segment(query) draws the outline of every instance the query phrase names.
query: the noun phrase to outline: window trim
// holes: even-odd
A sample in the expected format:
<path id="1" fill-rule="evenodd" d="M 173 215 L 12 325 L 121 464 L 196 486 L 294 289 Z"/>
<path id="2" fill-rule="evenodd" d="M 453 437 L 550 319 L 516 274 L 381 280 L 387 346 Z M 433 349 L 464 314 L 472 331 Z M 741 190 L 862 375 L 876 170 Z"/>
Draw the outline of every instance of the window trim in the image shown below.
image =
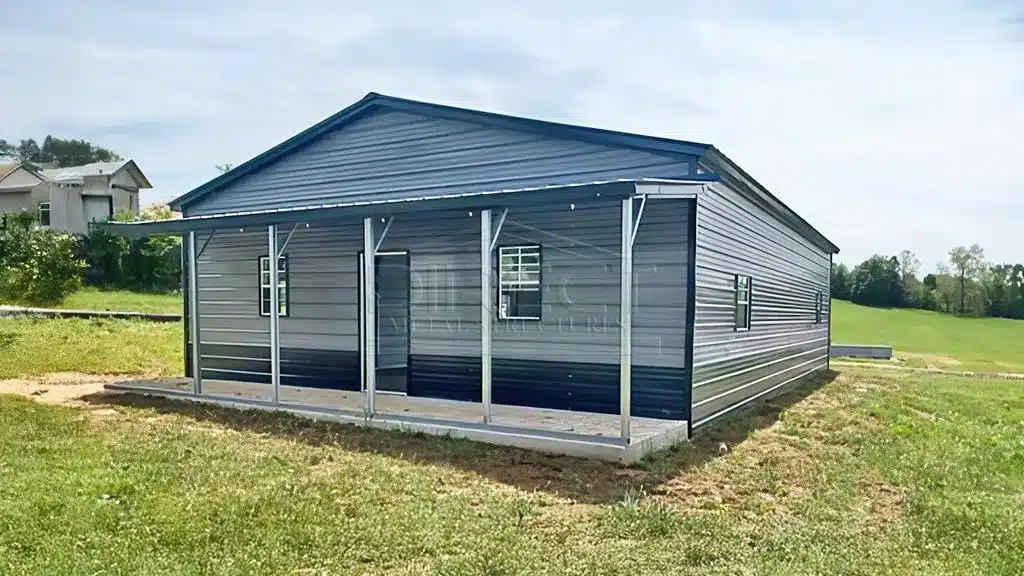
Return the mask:
<path id="1" fill-rule="evenodd" d="M 47 201 L 48 202 L 40 202 L 37 209 L 37 214 L 39 221 L 40 226 L 50 227 L 52 222 L 52 206 L 51 202 Z M 44 210 L 45 205 L 46 218 L 47 222 L 43 224 L 43 219 L 42 215 Z"/>
<path id="2" fill-rule="evenodd" d="M 290 267 L 287 253 L 279 255 L 278 259 L 285 262 L 285 268 L 283 274 L 283 278 L 280 270 L 278 275 L 279 289 L 282 281 L 285 283 L 285 299 L 284 303 L 285 313 L 280 313 L 281 302 L 279 297 L 279 317 L 289 317 L 291 309 L 290 300 L 290 287 L 291 285 L 289 275 Z M 270 317 L 269 302 L 267 311 L 264 313 L 263 306 L 262 291 L 265 287 L 262 282 L 262 263 L 265 259 L 269 263 L 270 255 L 262 255 L 257 258 L 257 281 L 258 285 L 257 304 L 258 313 L 260 317 Z"/>
<path id="3" fill-rule="evenodd" d="M 753 281 L 752 276 L 743 274 L 734 274 L 734 304 L 733 315 L 734 331 L 749 331 L 752 323 L 752 291 Z M 737 317 L 741 303 L 746 305 L 745 323 L 741 326 L 737 321 Z M 739 286 L 741 277 L 746 279 L 746 297 L 745 301 L 741 302 L 740 297 L 740 290 Z"/>
<path id="4" fill-rule="evenodd" d="M 539 243 L 524 243 L 520 244 L 504 244 L 495 247 L 495 255 L 493 267 L 496 277 L 494 316 L 499 321 L 526 321 L 539 322 L 543 320 L 543 289 L 544 283 L 543 260 L 543 245 Z M 537 289 L 539 301 L 538 306 L 538 316 L 502 316 L 501 310 L 503 290 L 501 274 L 501 258 L 502 250 L 511 248 L 536 248 L 538 257 L 538 280 Z"/>

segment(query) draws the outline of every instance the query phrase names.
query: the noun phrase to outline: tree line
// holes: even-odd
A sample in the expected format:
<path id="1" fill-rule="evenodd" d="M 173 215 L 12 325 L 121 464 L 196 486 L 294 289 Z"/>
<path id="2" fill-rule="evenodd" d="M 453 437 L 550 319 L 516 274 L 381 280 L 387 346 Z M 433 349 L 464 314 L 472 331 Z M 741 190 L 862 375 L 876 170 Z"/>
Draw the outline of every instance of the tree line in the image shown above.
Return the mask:
<path id="1" fill-rule="evenodd" d="M 6 159 L 36 165 L 53 165 L 58 168 L 81 165 L 97 162 L 109 162 L 123 160 L 116 152 L 90 143 L 81 139 L 62 139 L 47 134 L 41 146 L 35 139 L 22 139 L 17 143 L 0 138 L 0 159 Z"/>
<path id="2" fill-rule="evenodd" d="M 984 251 L 979 245 L 954 247 L 948 254 L 948 262 L 940 264 L 936 271 L 919 278 L 921 264 L 913 252 L 906 250 L 895 256 L 876 254 L 851 269 L 840 263 L 833 266 L 831 274 L 831 297 L 870 306 L 918 308 L 968 316 L 983 316 L 1024 319 L 1024 264 L 993 264 L 985 260 Z"/>

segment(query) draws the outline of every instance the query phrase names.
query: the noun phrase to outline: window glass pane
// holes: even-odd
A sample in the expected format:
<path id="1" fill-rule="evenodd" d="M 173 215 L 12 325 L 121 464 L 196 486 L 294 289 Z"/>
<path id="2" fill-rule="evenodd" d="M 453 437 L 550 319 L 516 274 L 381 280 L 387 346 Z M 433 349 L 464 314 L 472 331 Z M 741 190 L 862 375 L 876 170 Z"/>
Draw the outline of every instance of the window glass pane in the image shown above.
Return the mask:
<path id="1" fill-rule="evenodd" d="M 739 304 L 736 308 L 736 313 L 735 322 L 737 328 L 746 328 L 749 324 L 748 320 L 749 308 L 749 304 Z"/>
<path id="2" fill-rule="evenodd" d="M 518 317 L 537 318 L 541 317 L 541 297 L 539 289 L 531 291 L 521 291 L 517 293 L 518 297 L 517 308 L 516 312 Z"/>
<path id="3" fill-rule="evenodd" d="M 279 272 L 286 272 L 287 270 L 287 257 L 281 257 L 278 261 L 278 266 Z"/>
<path id="4" fill-rule="evenodd" d="M 539 289 L 541 277 L 541 255 L 539 246 L 512 246 L 499 249 L 499 318 L 539 318 L 540 314 L 541 293 Z"/>
<path id="5" fill-rule="evenodd" d="M 271 282 L 270 277 L 270 271 L 262 271 L 261 274 L 261 286 L 265 286 L 269 287 Z"/>
<path id="6" fill-rule="evenodd" d="M 260 257 L 259 263 L 261 272 L 262 271 L 269 271 L 269 258 L 267 257 Z"/>

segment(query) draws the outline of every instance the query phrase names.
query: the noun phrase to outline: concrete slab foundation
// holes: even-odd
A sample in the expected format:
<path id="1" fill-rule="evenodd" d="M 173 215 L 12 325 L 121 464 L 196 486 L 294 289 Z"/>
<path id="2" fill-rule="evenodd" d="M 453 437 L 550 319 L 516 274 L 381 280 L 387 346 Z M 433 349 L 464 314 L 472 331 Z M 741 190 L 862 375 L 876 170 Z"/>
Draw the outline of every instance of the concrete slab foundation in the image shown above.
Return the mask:
<path id="1" fill-rule="evenodd" d="M 370 416 L 364 413 L 365 395 L 359 392 L 280 386 L 280 403 L 270 402 L 270 386 L 262 384 L 217 380 L 203 380 L 203 395 L 194 395 L 191 390 L 192 381 L 181 377 L 142 381 L 131 381 L 107 385 L 107 390 L 114 392 L 132 392 L 215 404 L 243 409 L 281 410 L 316 419 L 460 438 L 551 453 L 621 462 L 625 464 L 634 463 L 648 453 L 688 439 L 687 422 L 635 417 L 631 419 L 631 437 L 628 446 L 619 436 L 619 415 L 603 414 L 493 404 L 491 424 L 483 423 L 481 404 L 377 392 L 375 414 Z"/>

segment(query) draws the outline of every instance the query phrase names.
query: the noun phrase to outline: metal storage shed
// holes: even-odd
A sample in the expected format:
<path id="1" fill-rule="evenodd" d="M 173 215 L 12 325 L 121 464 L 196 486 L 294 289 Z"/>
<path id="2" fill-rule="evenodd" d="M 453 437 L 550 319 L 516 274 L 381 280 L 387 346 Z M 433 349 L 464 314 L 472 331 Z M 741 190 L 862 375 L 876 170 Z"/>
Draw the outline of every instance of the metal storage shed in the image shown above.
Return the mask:
<path id="1" fill-rule="evenodd" d="M 711 145 L 551 123 L 371 94 L 346 109 L 172 202 L 183 219 L 105 225 L 111 231 L 124 235 L 181 234 L 185 237 L 186 380 L 122 384 L 118 388 L 296 412 L 362 424 L 411 429 L 566 453 L 631 461 L 652 450 L 687 437 L 693 430 L 828 366 L 830 264 L 838 248 Z"/>

